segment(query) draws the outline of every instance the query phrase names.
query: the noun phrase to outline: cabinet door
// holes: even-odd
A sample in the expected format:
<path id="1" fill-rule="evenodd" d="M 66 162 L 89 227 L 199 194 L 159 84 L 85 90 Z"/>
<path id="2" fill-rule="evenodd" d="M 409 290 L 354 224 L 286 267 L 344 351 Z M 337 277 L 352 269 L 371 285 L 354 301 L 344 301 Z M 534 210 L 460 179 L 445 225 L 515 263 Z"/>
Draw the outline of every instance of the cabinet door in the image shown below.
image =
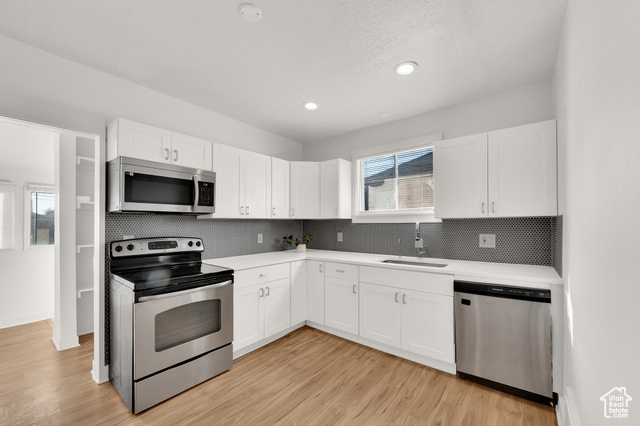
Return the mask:
<path id="1" fill-rule="evenodd" d="M 271 198 L 272 206 L 271 218 L 289 218 L 290 210 L 290 165 L 289 161 L 284 160 L 277 158 L 272 158 L 272 175 Z"/>
<path id="2" fill-rule="evenodd" d="M 318 218 L 320 215 L 320 164 L 316 162 L 291 162 L 291 218 Z"/>
<path id="3" fill-rule="evenodd" d="M 325 298 L 324 285 L 324 262 L 318 261 L 313 261 L 309 260 L 307 263 L 307 320 L 324 325 L 325 321 L 324 314 Z"/>
<path id="4" fill-rule="evenodd" d="M 172 132 L 172 145 L 171 158 L 173 164 L 203 170 L 212 171 L 212 142 L 203 139 Z"/>
<path id="5" fill-rule="evenodd" d="M 436 218 L 463 218 L 484 217 L 488 216 L 487 193 L 487 134 L 482 134 L 465 137 L 434 142 L 434 189 L 435 195 L 434 210 Z"/>
<path id="6" fill-rule="evenodd" d="M 290 287 L 291 299 L 291 324 L 296 325 L 307 320 L 307 261 L 297 261 L 291 263 L 290 275 L 291 279 Z"/>
<path id="7" fill-rule="evenodd" d="M 432 358 L 452 363 L 454 362 L 454 332 L 453 297 L 445 296 L 415 291 L 402 290 L 402 349 Z"/>
<path id="8" fill-rule="evenodd" d="M 339 190 L 338 185 L 339 175 L 338 160 L 331 160 L 320 163 L 320 216 L 323 218 L 334 218 L 338 217 L 338 210 Z"/>
<path id="9" fill-rule="evenodd" d="M 245 166 L 244 170 L 245 176 L 245 218 L 271 218 L 271 157 L 253 152 L 245 151 Z"/>
<path id="10" fill-rule="evenodd" d="M 264 290 L 260 284 L 235 290 L 234 295 L 234 350 L 237 350 L 257 342 L 264 338 L 264 304 L 263 300 Z"/>
<path id="11" fill-rule="evenodd" d="M 265 338 L 287 329 L 291 326 L 290 315 L 290 294 L 289 289 L 290 287 L 289 278 L 286 278 L 265 284 L 264 311 L 264 336 Z"/>
<path id="12" fill-rule="evenodd" d="M 489 147 L 489 192 L 490 216 L 502 217 L 517 216 L 557 216 L 557 175 L 556 152 L 556 120 L 544 122 L 496 131 L 488 133 Z"/>
<path id="13" fill-rule="evenodd" d="M 342 279 L 331 277 L 325 277 L 325 325 L 331 327 L 358 335 L 358 285 L 356 281 Z"/>
<path id="14" fill-rule="evenodd" d="M 163 163 L 171 163 L 171 131 L 124 119 L 118 119 L 118 125 L 117 152 L 118 156 L 123 156 L 136 158 Z"/>
<path id="15" fill-rule="evenodd" d="M 360 296 L 360 310 L 359 314 L 360 318 L 359 324 L 360 332 L 360 336 L 382 343 L 400 348 L 401 344 L 401 306 L 400 302 L 401 290 L 395 288 L 370 284 L 361 282 L 359 286 Z"/>
<path id="16" fill-rule="evenodd" d="M 244 217 L 244 174 L 240 172 L 244 169 L 244 151 L 239 149 L 217 143 L 213 143 L 213 171 L 216 172 L 215 203 L 215 213 L 213 217 L 235 218 L 240 217 Z"/>

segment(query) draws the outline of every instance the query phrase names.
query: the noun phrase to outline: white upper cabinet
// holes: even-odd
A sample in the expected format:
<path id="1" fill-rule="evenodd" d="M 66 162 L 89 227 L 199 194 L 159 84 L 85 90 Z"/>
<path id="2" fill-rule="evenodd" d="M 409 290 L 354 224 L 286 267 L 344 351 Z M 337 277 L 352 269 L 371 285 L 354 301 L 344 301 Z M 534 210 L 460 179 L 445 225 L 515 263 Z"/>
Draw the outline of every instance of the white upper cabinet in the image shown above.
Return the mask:
<path id="1" fill-rule="evenodd" d="M 290 162 L 275 157 L 271 159 L 272 163 L 271 170 L 272 179 L 271 186 L 271 217 L 276 219 L 289 218 L 290 212 Z"/>
<path id="2" fill-rule="evenodd" d="M 341 159 L 335 159 L 320 163 L 320 218 L 351 218 L 351 208 L 352 204 L 351 195 L 351 162 Z"/>
<path id="3" fill-rule="evenodd" d="M 490 216 L 504 217 L 511 216 L 557 216 L 557 172 L 556 149 L 556 120 L 550 121 L 490 132 L 488 136 L 489 187 L 488 196 Z"/>
<path id="4" fill-rule="evenodd" d="M 320 163 L 316 162 L 296 162 L 291 162 L 291 217 L 297 219 L 311 219 L 320 217 Z"/>
<path id="5" fill-rule="evenodd" d="M 546 216 L 557 216 L 556 120 L 505 129 L 478 135 L 436 142 L 434 146 L 435 200 L 435 216 L 439 218 Z"/>
<path id="6" fill-rule="evenodd" d="M 481 134 L 443 141 L 434 142 L 435 208 L 435 216 L 439 218 L 468 218 L 488 216 L 487 201 L 487 134 Z"/>
<path id="7" fill-rule="evenodd" d="M 119 156 L 129 157 L 211 171 L 212 167 L 211 155 L 213 143 L 209 141 L 121 118 L 118 118 L 108 125 L 107 162 Z"/>
<path id="8" fill-rule="evenodd" d="M 174 132 L 171 133 L 171 157 L 172 163 L 181 166 L 211 171 L 212 169 L 212 142 L 202 139 Z"/>
<path id="9" fill-rule="evenodd" d="M 220 144 L 213 143 L 213 170 L 216 174 L 216 197 L 215 204 L 216 212 L 210 217 L 223 218 L 266 218 L 271 217 L 271 157 Z"/>

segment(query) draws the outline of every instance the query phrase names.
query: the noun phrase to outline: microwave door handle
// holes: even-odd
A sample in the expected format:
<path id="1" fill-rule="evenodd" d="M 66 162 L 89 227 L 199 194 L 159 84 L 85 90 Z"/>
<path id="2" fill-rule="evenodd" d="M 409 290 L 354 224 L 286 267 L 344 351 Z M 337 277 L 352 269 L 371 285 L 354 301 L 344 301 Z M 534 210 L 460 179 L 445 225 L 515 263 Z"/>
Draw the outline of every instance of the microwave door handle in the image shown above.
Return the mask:
<path id="1" fill-rule="evenodd" d="M 194 187 L 194 202 L 193 211 L 197 211 L 199 200 L 199 184 L 198 186 L 199 179 L 198 175 L 194 175 L 193 177 Z"/>
<path id="2" fill-rule="evenodd" d="M 143 296 L 139 297 L 138 302 L 146 302 L 156 300 L 163 299 L 185 295 L 208 290 L 212 289 L 226 286 L 233 283 L 232 279 L 224 282 L 202 287 L 201 287 L 180 291 L 148 296 Z"/>

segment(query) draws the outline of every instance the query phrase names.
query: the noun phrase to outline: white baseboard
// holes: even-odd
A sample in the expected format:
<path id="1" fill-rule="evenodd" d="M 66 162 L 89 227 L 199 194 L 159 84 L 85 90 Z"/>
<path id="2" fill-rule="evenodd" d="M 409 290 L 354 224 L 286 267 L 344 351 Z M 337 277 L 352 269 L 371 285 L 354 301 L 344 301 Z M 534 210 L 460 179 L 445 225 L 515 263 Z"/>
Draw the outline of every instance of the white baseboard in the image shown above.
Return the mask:
<path id="1" fill-rule="evenodd" d="M 581 426 L 581 422 L 572 389 L 573 388 L 567 387 L 564 395 L 559 395 L 558 402 L 556 409 L 557 418 L 559 426 Z"/>
<path id="2" fill-rule="evenodd" d="M 307 325 L 320 330 L 354 342 L 366 346 L 424 365 L 452 374 L 456 375 L 456 365 L 454 364 L 415 354 L 411 352 L 407 351 L 387 345 L 382 344 L 359 336 L 309 321 L 306 321 Z"/>
<path id="3" fill-rule="evenodd" d="M 266 339 L 260 341 L 253 344 L 237 350 L 234 350 L 233 355 L 233 359 L 236 359 L 246 354 L 266 345 L 275 341 L 281 338 L 299 328 L 305 325 L 305 321 L 295 325 Z"/>
<path id="4" fill-rule="evenodd" d="M 5 328 L 31 323 L 44 320 L 54 318 L 54 311 L 46 311 L 44 312 L 39 312 L 26 315 L 23 315 L 16 317 L 1 319 L 0 322 L 0 329 Z"/>
<path id="5" fill-rule="evenodd" d="M 59 340 L 55 338 L 55 334 L 53 338 L 52 336 L 52 340 L 55 346 L 58 351 L 61 351 L 69 349 L 80 346 L 79 341 L 77 336 L 71 338 Z"/>

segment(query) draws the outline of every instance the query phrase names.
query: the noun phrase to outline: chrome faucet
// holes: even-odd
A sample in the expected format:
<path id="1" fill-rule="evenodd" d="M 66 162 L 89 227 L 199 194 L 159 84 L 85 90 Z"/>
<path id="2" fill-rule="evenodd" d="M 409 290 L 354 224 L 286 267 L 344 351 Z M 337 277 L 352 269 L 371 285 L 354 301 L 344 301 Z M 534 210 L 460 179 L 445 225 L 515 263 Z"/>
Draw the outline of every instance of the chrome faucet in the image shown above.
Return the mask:
<path id="1" fill-rule="evenodd" d="M 418 250 L 418 253 L 417 258 L 419 259 L 426 256 L 427 252 L 426 248 L 424 248 L 424 240 L 421 238 L 419 230 L 419 222 L 416 222 L 416 226 L 415 231 L 416 231 L 415 240 L 415 248 L 419 249 Z"/>

